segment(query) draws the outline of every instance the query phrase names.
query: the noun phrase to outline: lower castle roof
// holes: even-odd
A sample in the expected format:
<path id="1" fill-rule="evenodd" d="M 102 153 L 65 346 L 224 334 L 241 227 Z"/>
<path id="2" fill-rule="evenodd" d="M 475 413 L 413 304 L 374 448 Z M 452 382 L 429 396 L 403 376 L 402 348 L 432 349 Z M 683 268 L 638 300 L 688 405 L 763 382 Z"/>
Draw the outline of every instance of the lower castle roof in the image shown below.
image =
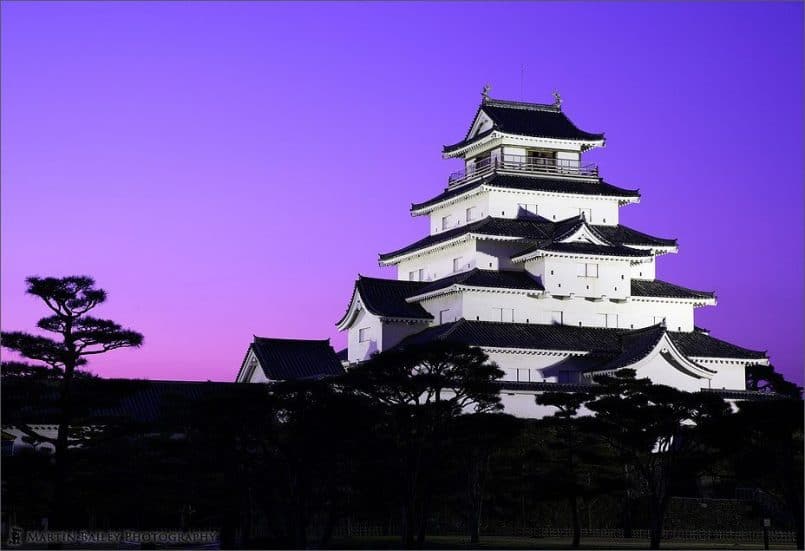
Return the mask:
<path id="1" fill-rule="evenodd" d="M 634 330 L 553 325 L 462 320 L 430 328 L 404 339 L 398 346 L 410 346 L 438 340 L 488 348 L 504 348 L 533 350 L 587 352 L 601 357 L 602 362 L 623 355 L 631 345 L 643 349 L 645 335 L 655 336 L 646 329 Z M 765 352 L 749 350 L 698 332 L 687 333 L 667 331 L 672 341 L 684 356 L 753 360 L 766 358 Z"/>

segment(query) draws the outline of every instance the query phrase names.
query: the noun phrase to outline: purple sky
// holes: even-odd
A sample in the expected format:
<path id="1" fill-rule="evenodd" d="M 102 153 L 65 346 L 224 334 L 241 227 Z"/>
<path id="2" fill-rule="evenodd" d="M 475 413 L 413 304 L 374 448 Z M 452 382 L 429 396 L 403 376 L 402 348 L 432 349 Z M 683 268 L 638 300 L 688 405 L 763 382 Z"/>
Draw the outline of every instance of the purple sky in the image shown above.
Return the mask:
<path id="1" fill-rule="evenodd" d="M 462 139 L 480 100 L 482 84 L 492 83 L 492 97 L 550 102 L 553 88 L 562 91 L 565 112 L 584 130 L 606 132 L 607 147 L 588 154 L 611 184 L 642 190 L 642 203 L 623 208 L 621 222 L 652 234 L 679 239 L 680 253 L 659 259 L 658 278 L 718 294 L 719 306 L 697 309 L 696 323 L 718 337 L 749 348 L 767 349 L 775 366 L 802 384 L 803 284 L 803 7 L 802 3 L 533 3 L 293 4 L 269 3 L 5 2 L 2 17 L 2 329 L 30 329 L 46 310 L 23 292 L 26 275 L 91 274 L 109 293 L 109 302 L 96 312 L 145 333 L 143 349 L 111 352 L 88 367 L 106 377 L 233 380 L 252 335 L 331 339 L 337 350 L 346 344 L 333 325 L 344 313 L 357 273 L 393 278 L 393 269 L 377 267 L 377 256 L 426 235 L 427 221 L 409 216 L 409 204 L 438 194 L 459 162 L 440 160 L 441 146 Z"/>

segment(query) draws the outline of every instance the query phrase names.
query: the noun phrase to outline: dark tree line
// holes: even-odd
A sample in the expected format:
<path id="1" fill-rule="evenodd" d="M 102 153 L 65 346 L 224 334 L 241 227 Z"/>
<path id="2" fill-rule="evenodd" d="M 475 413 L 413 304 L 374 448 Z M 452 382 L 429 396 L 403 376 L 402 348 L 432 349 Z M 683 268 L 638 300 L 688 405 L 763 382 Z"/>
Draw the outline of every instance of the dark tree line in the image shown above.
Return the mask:
<path id="1" fill-rule="evenodd" d="M 3 344 L 39 364 L 3 364 L 3 423 L 23 427 L 41 412 L 56 412 L 59 427 L 54 460 L 35 447 L 3 461 L 4 511 L 30 527 L 43 516 L 59 527 L 219 528 L 225 547 L 329 547 L 337 525 L 350 519 L 364 519 L 398 532 L 400 547 L 425 548 L 428 535 L 458 527 L 474 545 L 492 523 L 516 519 L 524 525 L 541 521 L 536 511 L 552 510 L 560 525 L 573 528 L 572 547 L 580 547 L 584 510 L 589 524 L 592 502 L 608 502 L 626 536 L 631 532 L 634 512 L 646 512 L 651 548 L 659 548 L 670 497 L 690 491 L 703 476 L 717 477 L 723 484 L 757 487 L 783 502 L 796 526 L 798 547 L 802 549 L 802 403 L 799 391 L 768 366 L 748 369 L 748 387 L 767 399 L 739 402 L 737 412 L 716 393 L 688 393 L 635 378 L 629 369 L 601 378 L 586 392 L 540 394 L 534 405 L 553 406 L 555 414 L 540 420 L 512 418 L 501 411 L 498 380 L 503 373 L 478 349 L 441 343 L 380 354 L 339 378 L 271 384 L 205 384 L 201 390 L 162 396 L 160 414 L 151 420 L 121 417 L 117 405 L 150 389 L 148 381 L 104 381 L 82 373 L 86 354 L 141 344 L 143 337 L 112 322 L 86 317 L 87 312 L 107 297 L 89 278 L 29 279 L 29 289 L 57 314 L 40 322 L 40 328 L 60 335 L 61 341 L 17 333 L 3 333 Z M 29 439 L 34 444 L 45 442 L 32 430 Z"/>

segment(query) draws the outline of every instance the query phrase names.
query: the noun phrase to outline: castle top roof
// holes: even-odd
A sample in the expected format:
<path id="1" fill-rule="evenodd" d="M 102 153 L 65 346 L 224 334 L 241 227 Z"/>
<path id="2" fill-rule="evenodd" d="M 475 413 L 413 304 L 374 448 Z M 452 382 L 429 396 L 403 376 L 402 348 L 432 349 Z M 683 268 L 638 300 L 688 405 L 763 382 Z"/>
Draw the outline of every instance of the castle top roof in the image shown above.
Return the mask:
<path id="1" fill-rule="evenodd" d="M 556 104 L 544 104 L 501 100 L 488 98 L 481 103 L 473 120 L 473 125 L 482 112 L 492 121 L 492 127 L 474 136 L 470 136 L 473 127 L 461 142 L 443 147 L 443 153 L 448 154 L 485 137 L 494 131 L 522 136 L 550 138 L 556 139 L 589 142 L 596 142 L 604 140 L 604 134 L 587 132 L 580 129 L 562 112 L 561 107 Z"/>

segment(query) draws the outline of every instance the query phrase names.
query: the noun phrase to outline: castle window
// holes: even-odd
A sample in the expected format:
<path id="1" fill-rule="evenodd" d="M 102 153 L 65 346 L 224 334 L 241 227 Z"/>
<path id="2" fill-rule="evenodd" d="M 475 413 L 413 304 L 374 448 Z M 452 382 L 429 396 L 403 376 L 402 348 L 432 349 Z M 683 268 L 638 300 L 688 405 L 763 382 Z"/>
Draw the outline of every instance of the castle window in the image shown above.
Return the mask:
<path id="1" fill-rule="evenodd" d="M 577 277 L 598 278 L 598 264 L 588 263 L 578 263 L 577 266 Z"/>
<path id="2" fill-rule="evenodd" d="M 584 215 L 584 216 L 587 221 L 591 221 L 592 220 L 591 209 L 587 208 L 579 208 L 579 216 Z"/>
<path id="3" fill-rule="evenodd" d="M 457 257 L 453 259 L 453 271 L 456 272 L 460 271 L 460 270 L 466 266 L 462 264 L 463 260 L 463 257 Z"/>
<path id="4" fill-rule="evenodd" d="M 477 217 L 477 207 L 471 207 L 466 209 L 466 222 L 470 222 L 476 219 Z"/>
<path id="5" fill-rule="evenodd" d="M 450 321 L 449 316 L 450 310 L 448 309 L 446 310 L 441 310 L 439 313 L 439 323 L 441 324 L 446 323 Z"/>
<path id="6" fill-rule="evenodd" d="M 441 223 L 442 227 L 442 231 L 450 228 L 452 224 L 451 216 L 450 215 L 442 217 L 442 221 Z"/>
<path id="7" fill-rule="evenodd" d="M 496 312 L 496 320 L 503 322 L 514 322 L 514 309 L 506 308 L 493 308 Z"/>
<path id="8" fill-rule="evenodd" d="M 368 328 L 360 328 L 359 331 L 359 342 L 367 342 L 371 340 L 370 328 L 366 327 Z"/>

